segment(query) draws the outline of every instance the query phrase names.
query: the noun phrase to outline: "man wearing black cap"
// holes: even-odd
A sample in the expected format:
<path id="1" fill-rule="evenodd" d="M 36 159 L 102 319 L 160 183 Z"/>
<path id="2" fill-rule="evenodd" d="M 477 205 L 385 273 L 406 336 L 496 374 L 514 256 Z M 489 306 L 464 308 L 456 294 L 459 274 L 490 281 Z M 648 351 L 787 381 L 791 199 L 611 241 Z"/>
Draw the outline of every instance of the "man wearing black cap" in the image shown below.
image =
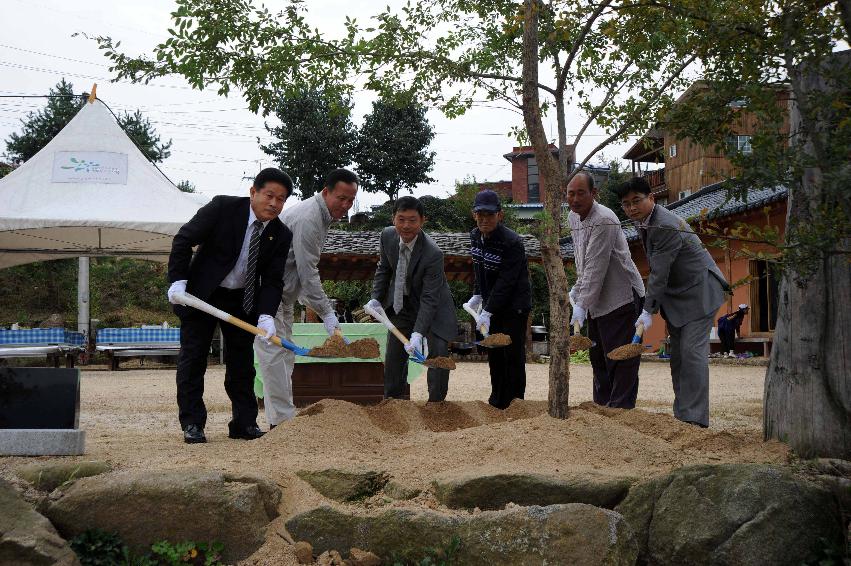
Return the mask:
<path id="1" fill-rule="evenodd" d="M 478 193 L 474 201 L 473 216 L 478 226 L 471 231 L 471 251 L 475 275 L 474 296 L 466 303 L 474 310 L 482 307 L 477 323 L 487 334 L 498 333 L 507 334 L 511 339 L 511 346 L 489 349 L 488 357 L 492 388 L 489 404 L 501 409 L 507 408 L 514 398 L 524 399 L 526 381 L 525 364 L 525 348 L 528 318 L 531 307 L 531 290 L 525 248 L 519 235 L 502 224 L 504 216 L 498 195 L 494 191 L 485 190 Z"/>
<path id="2" fill-rule="evenodd" d="M 181 344 L 176 375 L 179 418 L 186 443 L 206 443 L 204 431 L 207 413 L 203 400 L 204 378 L 210 346 L 218 320 L 206 313 L 181 305 L 180 296 L 187 292 L 238 318 L 252 322 L 265 331 L 267 339 L 275 334 L 274 316 L 281 301 L 285 263 L 293 235 L 277 218 L 293 188 L 291 178 L 279 169 L 266 168 L 257 175 L 247 197 L 216 196 L 179 230 L 173 241 L 168 267 L 170 285 L 168 297 L 181 321 Z M 222 324 L 226 358 L 225 388 L 232 405 L 232 418 L 229 425 L 229 438 L 252 440 L 263 435 L 256 422 L 258 408 L 254 392 L 253 335 L 235 326 Z"/>

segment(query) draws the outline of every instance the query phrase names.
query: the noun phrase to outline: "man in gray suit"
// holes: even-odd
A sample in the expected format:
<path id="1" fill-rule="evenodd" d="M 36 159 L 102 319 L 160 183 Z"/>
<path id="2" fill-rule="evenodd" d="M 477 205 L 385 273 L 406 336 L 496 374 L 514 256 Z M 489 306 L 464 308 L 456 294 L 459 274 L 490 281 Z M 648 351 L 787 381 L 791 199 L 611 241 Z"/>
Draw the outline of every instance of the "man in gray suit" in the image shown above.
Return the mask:
<path id="1" fill-rule="evenodd" d="M 675 397 L 673 408 L 675 418 L 706 428 L 709 424 L 708 371 L 709 336 L 715 317 L 729 290 L 729 285 L 701 241 L 685 221 L 662 206 L 656 205 L 648 183 L 645 179 L 636 177 L 620 185 L 616 190 L 626 214 L 635 222 L 647 255 L 650 271 L 647 283 L 644 309 L 635 324 L 642 323 L 646 329 L 652 325 L 652 315 L 659 311 L 667 323 L 670 336 L 670 363 Z"/>
<path id="2" fill-rule="evenodd" d="M 392 226 L 384 229 L 380 238 L 380 257 L 373 283 L 372 298 L 367 305 L 375 309 L 383 308 L 395 326 L 406 336 L 410 335 L 410 345 L 405 348 L 392 334 L 388 332 L 384 375 L 385 385 L 384 398 L 401 398 L 407 377 L 407 356 L 415 350 L 430 357 L 448 356 L 448 342 L 457 335 L 457 322 L 454 304 L 444 271 L 443 254 L 432 239 L 420 229 L 425 219 L 423 204 L 413 196 L 403 196 L 395 202 Z M 447 395 L 449 370 L 429 368 L 426 376 L 430 402 L 443 401 Z"/>

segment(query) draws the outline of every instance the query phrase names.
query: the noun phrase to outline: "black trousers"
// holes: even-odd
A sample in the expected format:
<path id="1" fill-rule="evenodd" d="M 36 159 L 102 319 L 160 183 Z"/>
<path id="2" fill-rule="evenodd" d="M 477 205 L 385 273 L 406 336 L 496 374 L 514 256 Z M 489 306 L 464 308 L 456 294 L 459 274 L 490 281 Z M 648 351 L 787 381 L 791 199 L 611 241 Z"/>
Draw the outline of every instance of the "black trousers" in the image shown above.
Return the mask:
<path id="1" fill-rule="evenodd" d="M 726 353 L 735 350 L 735 330 L 731 331 L 719 331 L 718 334 L 720 340 L 721 346 L 721 352 Z"/>
<path id="2" fill-rule="evenodd" d="M 407 381 L 408 365 L 408 356 L 402 344 L 392 333 L 388 332 L 384 373 L 384 398 L 402 398 Z M 444 401 L 448 393 L 449 370 L 436 368 L 427 368 L 427 385 L 430 403 Z M 389 318 L 401 333 L 409 337 L 416 321 L 417 313 L 413 308 L 410 301 L 405 296 L 404 305 L 401 312 L 397 314 L 391 307 L 388 313 Z M 448 341 L 430 332 L 425 338 L 428 342 L 429 358 L 449 356 Z"/>
<path id="3" fill-rule="evenodd" d="M 638 389 L 638 376 L 640 356 L 620 361 L 612 361 L 605 354 L 618 347 L 630 343 L 635 333 L 635 322 L 643 307 L 643 298 L 636 295 L 633 302 L 622 306 L 607 314 L 596 318 L 588 317 L 588 337 L 597 344 L 590 349 L 590 359 L 593 371 L 593 401 L 604 406 L 631 409 L 635 407 Z"/>
<path id="4" fill-rule="evenodd" d="M 525 394 L 526 380 L 525 364 L 526 360 L 526 339 L 528 320 L 528 311 L 508 311 L 493 313 L 489 330 L 490 334 L 503 333 L 511 337 L 511 345 L 500 348 L 492 348 L 488 350 L 488 361 L 491 380 L 492 390 L 489 400 L 489 404 L 500 409 L 506 409 L 514 398 L 523 399 Z"/>
<path id="5" fill-rule="evenodd" d="M 204 379 L 210 347 L 219 320 L 197 309 L 186 308 L 181 318 L 181 347 L 178 358 L 176 380 L 180 424 L 182 428 L 193 423 L 204 428 L 208 414 L 203 399 Z M 226 370 L 225 379 L 225 389 L 231 401 L 232 413 L 231 428 L 240 428 L 256 424 L 258 409 L 253 387 L 255 374 L 253 358 L 254 335 L 230 324 L 221 323 L 224 341 Z M 209 299 L 208 303 L 242 320 L 251 321 L 242 308 L 243 289 L 234 290 L 218 287 Z"/>

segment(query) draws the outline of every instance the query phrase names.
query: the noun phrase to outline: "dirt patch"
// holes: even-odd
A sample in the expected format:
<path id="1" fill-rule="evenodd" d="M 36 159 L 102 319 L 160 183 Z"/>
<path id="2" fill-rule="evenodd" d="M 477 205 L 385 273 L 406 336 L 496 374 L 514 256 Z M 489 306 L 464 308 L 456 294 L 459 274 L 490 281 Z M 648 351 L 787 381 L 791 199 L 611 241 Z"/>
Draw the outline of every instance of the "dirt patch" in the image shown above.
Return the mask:
<path id="1" fill-rule="evenodd" d="M 351 357 L 363 359 L 371 359 L 380 357 L 380 350 L 378 342 L 372 338 L 364 338 L 352 342 L 346 346 L 348 357 Z"/>
<path id="2" fill-rule="evenodd" d="M 593 343 L 588 337 L 580 335 L 574 335 L 569 337 L 569 347 L 572 351 L 585 350 L 590 349 Z"/>
<path id="3" fill-rule="evenodd" d="M 444 432 L 451 431 L 479 426 L 481 423 L 475 419 L 458 404 L 444 401 L 445 402 L 432 402 L 417 406 L 426 429 L 435 432 Z"/>
<path id="4" fill-rule="evenodd" d="M 455 370 L 457 366 L 454 360 L 448 357 L 439 356 L 427 359 L 423 364 L 427 367 L 440 369 Z"/>
<path id="5" fill-rule="evenodd" d="M 490 335 L 483 340 L 479 342 L 480 345 L 488 347 L 502 347 L 510 345 L 512 342 L 510 336 L 500 333 Z"/>

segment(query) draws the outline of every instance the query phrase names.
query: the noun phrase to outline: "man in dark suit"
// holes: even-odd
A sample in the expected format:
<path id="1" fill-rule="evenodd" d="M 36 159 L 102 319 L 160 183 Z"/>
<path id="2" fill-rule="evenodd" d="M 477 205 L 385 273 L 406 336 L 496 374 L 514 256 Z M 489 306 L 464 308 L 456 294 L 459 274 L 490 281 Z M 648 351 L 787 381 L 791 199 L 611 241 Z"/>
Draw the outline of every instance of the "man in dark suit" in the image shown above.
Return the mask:
<path id="1" fill-rule="evenodd" d="M 384 374 L 385 384 L 384 398 L 401 398 L 407 376 L 407 358 L 415 350 L 424 354 L 424 337 L 428 347 L 428 357 L 448 356 L 448 342 L 457 335 L 457 322 L 454 303 L 445 275 L 443 254 L 432 239 L 420 229 L 426 219 L 422 203 L 413 196 L 402 196 L 394 205 L 393 226 L 384 229 L 380 238 L 380 257 L 373 283 L 372 298 L 367 305 L 374 309 L 384 309 L 395 326 L 406 336 L 410 335 L 410 345 L 405 348 L 392 334 L 388 333 Z M 430 402 L 444 401 L 448 389 L 449 369 L 428 368 L 427 381 Z"/>
<path id="2" fill-rule="evenodd" d="M 634 221 L 643 242 L 650 269 L 643 312 L 635 322 L 636 327 L 640 322 L 647 330 L 653 323 L 652 315 L 659 312 L 667 323 L 670 336 L 670 364 L 675 397 L 673 408 L 675 418 L 705 428 L 709 423 L 709 373 L 708 369 L 709 337 L 716 313 L 724 301 L 730 286 L 699 238 L 685 221 L 664 207 L 656 205 L 648 183 L 644 178 L 635 177 L 618 186 L 615 190 L 628 217 Z"/>
<path id="3" fill-rule="evenodd" d="M 181 349 L 179 354 L 176 380 L 180 423 L 187 443 L 206 443 L 204 431 L 207 413 L 203 400 L 204 378 L 210 346 L 218 320 L 206 313 L 179 304 L 179 294 L 187 292 L 242 320 L 253 321 L 270 336 L 275 334 L 274 317 L 281 300 L 285 262 L 293 236 L 277 217 L 292 189 L 292 181 L 286 173 L 274 168 L 266 168 L 257 175 L 247 197 L 216 196 L 182 227 L 174 238 L 167 272 L 171 285 L 167 295 L 181 321 Z M 256 422 L 258 408 L 254 392 L 253 335 L 230 324 L 222 324 L 226 363 L 225 388 L 232 405 L 232 418 L 229 424 L 229 438 L 254 439 L 263 435 Z M 193 257 L 193 246 L 199 246 Z"/>

